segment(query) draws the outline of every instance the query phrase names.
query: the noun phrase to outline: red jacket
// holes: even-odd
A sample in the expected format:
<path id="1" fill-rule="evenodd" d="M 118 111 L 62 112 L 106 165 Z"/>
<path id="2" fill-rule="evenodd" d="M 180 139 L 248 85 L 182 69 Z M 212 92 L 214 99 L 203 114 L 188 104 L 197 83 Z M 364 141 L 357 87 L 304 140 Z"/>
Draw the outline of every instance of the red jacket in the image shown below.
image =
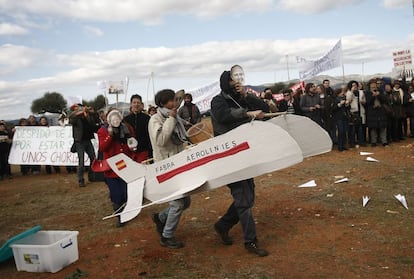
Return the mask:
<path id="1" fill-rule="evenodd" d="M 135 160 L 135 152 L 130 150 L 126 143 L 122 143 L 118 140 L 115 139 L 109 134 L 106 126 L 103 126 L 97 131 L 99 143 L 99 150 L 103 152 L 103 158 L 104 160 L 118 154 L 123 153 Z M 117 178 L 118 176 L 111 170 L 104 172 L 104 176 L 110 178 Z M 135 136 L 133 129 L 127 124 L 131 137 Z"/>

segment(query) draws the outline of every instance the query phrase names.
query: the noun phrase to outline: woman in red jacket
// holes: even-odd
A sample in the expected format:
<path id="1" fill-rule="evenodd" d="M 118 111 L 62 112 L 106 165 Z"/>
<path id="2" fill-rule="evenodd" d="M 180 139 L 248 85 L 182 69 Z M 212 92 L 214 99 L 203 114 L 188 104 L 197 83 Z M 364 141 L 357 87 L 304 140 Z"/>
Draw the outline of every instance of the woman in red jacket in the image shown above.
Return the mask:
<path id="1" fill-rule="evenodd" d="M 122 115 L 118 110 L 112 109 L 107 114 L 107 123 L 102 126 L 98 131 L 99 149 L 103 154 L 103 158 L 104 160 L 120 153 L 123 153 L 134 159 L 135 152 L 132 152 L 136 146 L 127 146 L 128 139 L 134 138 L 134 131 L 129 125 L 122 122 Z M 119 213 L 127 200 L 127 183 L 119 177 L 111 169 L 104 172 L 105 181 L 108 186 L 110 194 L 110 197 L 114 210 Z M 118 222 L 117 226 L 119 227 L 123 226 L 118 217 Z"/>

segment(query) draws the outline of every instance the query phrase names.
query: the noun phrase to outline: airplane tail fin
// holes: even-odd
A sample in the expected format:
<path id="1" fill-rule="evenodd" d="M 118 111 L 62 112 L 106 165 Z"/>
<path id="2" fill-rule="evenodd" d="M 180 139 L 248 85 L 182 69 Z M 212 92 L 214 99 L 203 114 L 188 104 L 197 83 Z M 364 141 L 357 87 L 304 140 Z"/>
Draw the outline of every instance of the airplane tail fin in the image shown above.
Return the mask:
<path id="1" fill-rule="evenodd" d="M 139 164 L 123 153 L 121 153 L 107 159 L 107 161 L 112 170 L 127 183 L 130 183 L 140 178 L 145 176 L 147 169 L 145 165 Z"/>
<path id="2" fill-rule="evenodd" d="M 134 218 L 141 212 L 143 199 L 143 194 L 145 182 L 145 178 L 143 177 L 127 184 L 127 193 L 128 199 L 126 205 L 123 210 L 120 214 L 120 219 L 121 223 L 123 223 L 131 220 Z"/>

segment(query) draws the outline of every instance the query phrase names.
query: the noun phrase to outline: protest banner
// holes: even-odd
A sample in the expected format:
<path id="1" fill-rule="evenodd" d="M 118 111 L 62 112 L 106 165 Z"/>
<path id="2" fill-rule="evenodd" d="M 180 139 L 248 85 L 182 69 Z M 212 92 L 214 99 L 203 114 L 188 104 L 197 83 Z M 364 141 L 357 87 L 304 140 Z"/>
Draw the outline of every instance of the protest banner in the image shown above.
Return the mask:
<path id="1" fill-rule="evenodd" d="M 187 92 L 191 94 L 193 98 L 193 102 L 196 104 L 200 111 L 202 113 L 207 111 L 210 110 L 210 105 L 212 98 L 221 92 L 219 82 L 215 82 L 213 83 L 208 85 L 200 88 L 189 91 Z"/>
<path id="2" fill-rule="evenodd" d="M 408 50 L 394 51 L 393 54 L 394 67 L 405 67 L 405 65 L 411 65 L 412 63 L 412 58 L 411 54 L 410 49 L 406 49 Z"/>
<path id="3" fill-rule="evenodd" d="M 305 80 L 313 77 L 320 73 L 337 67 L 342 65 L 342 45 L 340 39 L 337 44 L 325 55 L 321 58 L 317 60 L 306 63 L 304 70 L 299 72 L 300 79 Z"/>
<path id="4" fill-rule="evenodd" d="M 34 126 L 16 126 L 16 130 L 13 137 L 12 146 L 10 151 L 9 160 L 9 164 L 26 165 L 47 165 L 78 166 L 78 158 L 77 153 L 71 153 L 70 149 L 73 143 L 72 130 L 72 126 L 67 126 L 63 127 L 59 126 L 44 127 Z M 97 139 L 93 139 L 92 142 L 96 151 L 98 144 Z M 85 165 L 90 165 L 90 161 L 86 153 L 85 156 Z"/>

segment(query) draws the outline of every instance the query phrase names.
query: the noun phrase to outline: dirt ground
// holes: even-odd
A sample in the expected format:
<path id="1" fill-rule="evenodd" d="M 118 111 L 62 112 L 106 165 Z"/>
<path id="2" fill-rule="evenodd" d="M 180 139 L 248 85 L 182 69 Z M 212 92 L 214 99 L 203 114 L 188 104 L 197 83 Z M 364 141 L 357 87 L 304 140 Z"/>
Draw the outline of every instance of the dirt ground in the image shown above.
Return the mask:
<path id="1" fill-rule="evenodd" d="M 414 139 L 408 139 L 385 147 L 369 147 L 340 152 L 336 151 L 306 159 L 301 164 L 256 178 L 256 205 L 254 211 L 260 243 L 271 253 L 268 257 L 260 258 L 244 250 L 240 224 L 230 232 L 236 242 L 231 246 L 222 246 L 212 226 L 232 201 L 226 187 L 192 196 L 192 205 L 184 214 L 176 236 L 186 244 L 186 248 L 175 250 L 161 247 L 150 214 L 161 209 L 166 205 L 158 205 L 144 209 L 139 216 L 122 228 L 115 228 L 116 219 L 102 221 L 102 217 L 112 213 L 106 186 L 103 182 L 88 183 L 86 188 L 78 188 L 75 174 L 51 174 L 43 174 L 21 177 L 14 166 L 14 179 L 0 181 L 0 244 L 10 237 L 36 225 L 41 225 L 43 230 L 78 230 L 79 260 L 56 273 L 39 273 L 17 272 L 13 259 L 0 264 L 0 278 L 218 278 L 412 278 L 414 271 L 414 215 L 410 206 L 414 205 Z M 409 209 L 405 209 L 393 196 L 397 194 L 405 195 Z M 310 188 L 298 188 L 297 186 L 314 178 L 318 186 Z M 360 151 L 374 152 L 371 156 L 380 162 L 368 162 Z M 365 194 L 371 198 L 366 207 L 362 207 L 362 198 Z M 349 182 L 334 184 L 339 177 L 349 178 Z"/>

